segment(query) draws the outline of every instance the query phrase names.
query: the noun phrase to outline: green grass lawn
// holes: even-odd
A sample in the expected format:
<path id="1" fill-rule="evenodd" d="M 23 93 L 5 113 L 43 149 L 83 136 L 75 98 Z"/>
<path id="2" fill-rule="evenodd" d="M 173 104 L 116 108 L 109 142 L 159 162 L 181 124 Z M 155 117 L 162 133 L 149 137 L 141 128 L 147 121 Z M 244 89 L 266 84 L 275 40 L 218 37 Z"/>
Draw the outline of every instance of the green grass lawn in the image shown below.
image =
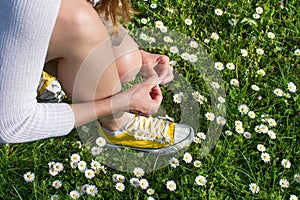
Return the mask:
<path id="1" fill-rule="evenodd" d="M 155 199 L 274 199 L 298 199 L 300 195 L 300 100 L 299 96 L 300 60 L 300 0 L 282 1 L 269 0 L 263 1 L 214 1 L 176 0 L 160 1 L 140 0 L 132 2 L 135 10 L 140 11 L 126 27 L 133 32 L 137 42 L 151 52 L 165 54 L 169 56 L 175 72 L 179 74 L 189 86 L 187 87 L 177 78 L 169 85 L 163 87 L 164 98 L 163 106 L 169 116 L 178 121 L 184 118 L 187 123 L 196 121 L 196 133 L 203 132 L 207 139 L 198 137 L 194 143 L 177 158 L 179 163 L 176 167 L 169 165 L 155 171 L 146 172 L 142 177 L 137 177 L 134 173 L 115 170 L 106 165 L 96 171 L 95 177 L 89 179 L 77 168 L 73 169 L 70 164 L 72 154 L 80 154 L 80 160 L 86 162 L 88 169 L 93 158 L 87 145 L 80 145 L 80 139 L 76 130 L 72 131 L 68 136 L 21 144 L 0 144 L 0 199 L 55 199 L 53 195 L 57 195 L 61 199 L 71 199 L 70 193 L 79 192 L 84 184 L 94 185 L 98 191 L 94 196 L 84 193 L 78 199 L 147 199 L 151 196 Z M 225 117 L 227 123 L 210 131 L 210 124 L 216 121 L 217 116 Z M 49 162 L 61 163 L 64 167 L 62 171 L 49 173 Z M 197 91 L 207 100 L 201 104 L 193 100 L 190 91 Z M 213 141 L 211 150 L 204 155 L 198 153 L 208 144 L 208 140 Z M 188 108 L 189 102 L 196 102 L 197 107 L 193 111 L 194 115 L 185 112 Z M 23 175 L 31 171 L 35 176 L 33 182 L 26 182 Z M 137 187 L 131 185 L 132 178 L 138 178 L 144 185 Z M 189 163 L 183 160 L 183 153 L 189 153 L 193 160 Z M 149 29 L 156 26 L 159 33 L 149 37 Z M 53 187 L 54 180 L 61 180 L 62 186 L 57 189 Z M 210 122 L 207 115 L 210 111 L 216 115 Z M 166 186 L 174 181 L 177 189 Z M 214 141 L 211 137 L 212 132 L 218 133 Z M 202 184 L 197 184 L 196 177 L 202 178 Z M 174 96 L 183 99 L 175 104 Z M 256 188 L 249 189 L 251 184 L 256 184 Z M 197 161 L 201 161 L 201 166 L 197 166 Z M 178 53 L 173 48 L 178 47 Z"/>

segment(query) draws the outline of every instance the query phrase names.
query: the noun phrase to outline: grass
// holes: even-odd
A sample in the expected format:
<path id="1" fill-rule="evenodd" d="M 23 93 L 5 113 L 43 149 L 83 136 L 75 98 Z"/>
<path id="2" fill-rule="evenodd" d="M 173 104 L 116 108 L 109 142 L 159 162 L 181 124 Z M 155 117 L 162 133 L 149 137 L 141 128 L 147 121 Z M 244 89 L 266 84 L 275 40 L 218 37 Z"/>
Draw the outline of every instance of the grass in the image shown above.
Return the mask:
<path id="1" fill-rule="evenodd" d="M 140 12 L 126 27 L 131 30 L 140 30 L 140 28 L 154 27 L 156 21 L 161 21 L 169 30 L 163 34 L 172 36 L 172 31 L 185 35 L 199 44 L 197 49 L 187 48 L 188 44 L 184 43 L 185 40 L 171 44 L 188 52 L 193 51 L 200 58 L 198 53 L 200 47 L 207 52 L 213 62 L 222 62 L 225 68 L 219 72 L 210 65 L 208 69 L 202 68 L 197 70 L 197 64 L 182 59 L 179 53 L 172 53 L 163 46 L 156 49 L 158 42 L 150 44 L 142 40 L 136 40 L 146 46 L 148 51 L 167 54 L 172 61 L 176 61 L 174 68 L 186 81 L 190 87 L 188 91 L 177 78 L 171 85 L 164 87 L 164 99 L 163 106 L 168 114 L 179 121 L 185 112 L 185 105 L 173 103 L 173 94 L 181 92 L 198 91 L 209 100 L 195 109 L 197 115 L 190 117 L 192 121 L 199 116 L 197 130 L 207 134 L 209 124 L 204 113 L 214 110 L 209 101 L 218 96 L 209 96 L 214 92 L 209 83 L 215 75 L 219 74 L 223 81 L 222 88 L 226 94 L 226 123 L 219 138 L 205 157 L 199 157 L 198 150 L 206 143 L 193 143 L 186 152 L 190 152 L 194 160 L 200 160 L 202 164 L 198 169 L 191 163 L 186 163 L 178 156 L 179 165 L 175 168 L 168 166 L 152 172 L 148 172 L 142 177 L 148 180 L 150 188 L 155 190 L 153 197 L 157 199 L 288 199 L 293 195 L 300 197 L 300 184 L 293 176 L 300 173 L 300 153 L 299 138 L 300 106 L 299 95 L 300 57 L 294 52 L 300 48 L 300 16 L 299 12 L 300 2 L 296 0 L 286 1 L 267 0 L 263 1 L 194 1 L 190 0 L 146 1 L 133 1 L 133 7 Z M 131 186 L 129 180 L 135 176 L 131 173 L 118 171 L 107 167 L 106 173 L 100 172 L 92 179 L 85 178 L 84 174 L 70 167 L 70 156 L 77 152 L 88 165 L 93 159 L 86 144 L 81 149 L 77 143 L 80 139 L 75 129 L 66 137 L 48 139 L 29 143 L 19 144 L 0 145 L 0 199 L 50 199 L 55 193 L 62 199 L 70 199 L 70 192 L 85 184 L 97 185 L 98 193 L 95 197 L 84 194 L 79 199 L 147 199 L 149 196 L 145 190 Z M 48 162 L 61 162 L 64 166 L 64 170 L 54 177 L 49 174 Z M 122 193 L 115 189 L 116 184 L 112 178 L 113 174 L 122 174 L 125 178 L 125 189 Z M 269 134 L 255 132 L 255 127 L 264 124 L 276 133 L 276 139 L 271 139 Z M 237 133 L 235 124 L 237 120 L 241 121 L 245 130 L 251 133 L 251 138 L 247 139 L 241 134 Z M 257 149 L 257 144 L 263 144 L 270 157 L 270 162 L 266 163 L 261 159 L 261 153 Z M 239 106 L 245 104 L 257 115 L 254 119 L 238 111 Z M 274 128 L 262 121 L 262 113 L 274 119 L 277 124 Z M 25 182 L 23 176 L 28 170 L 36 174 L 33 182 Z M 199 175 L 205 176 L 207 183 L 203 186 L 196 185 L 195 178 Z M 174 180 L 177 186 L 176 191 L 170 191 L 165 187 L 168 180 Z M 253 193 L 248 189 L 251 182 L 259 185 L 259 193 Z M 254 19 L 253 15 L 259 5 L 264 10 L 259 19 Z M 53 180 L 62 180 L 62 187 L 58 189 L 52 187 Z M 290 81 L 298 87 L 295 93 L 288 90 L 287 86 Z M 278 182 L 285 178 L 290 184 L 288 188 L 282 188 Z M 288 159 L 291 163 L 291 168 L 284 168 L 281 163 L 282 159 Z M 277 88 L 282 89 L 284 93 L 289 95 L 278 96 L 273 92 Z M 225 67 L 226 63 L 234 63 L 236 69 L 230 70 Z M 240 52 L 242 48 L 248 50 L 248 57 L 243 57 Z M 210 35 L 214 32 L 219 35 L 219 40 L 213 40 Z M 213 11 L 218 8 L 224 12 L 218 17 Z M 258 48 L 264 49 L 264 54 L 259 56 L 256 52 Z M 236 78 L 239 82 L 237 87 L 229 83 Z M 238 22 L 234 27 L 227 21 L 234 19 Z M 271 40 L 267 35 L 268 31 L 274 33 L 275 37 Z M 255 91 L 250 88 L 255 83 L 261 90 Z M 259 69 L 265 70 L 265 76 L 257 75 Z M 187 18 L 193 20 L 191 25 L 184 24 Z M 141 22 L 142 18 L 148 19 L 146 25 Z M 209 39 L 208 44 L 203 41 Z M 225 131 L 232 131 L 231 135 Z M 154 3 L 157 7 L 153 8 Z"/>

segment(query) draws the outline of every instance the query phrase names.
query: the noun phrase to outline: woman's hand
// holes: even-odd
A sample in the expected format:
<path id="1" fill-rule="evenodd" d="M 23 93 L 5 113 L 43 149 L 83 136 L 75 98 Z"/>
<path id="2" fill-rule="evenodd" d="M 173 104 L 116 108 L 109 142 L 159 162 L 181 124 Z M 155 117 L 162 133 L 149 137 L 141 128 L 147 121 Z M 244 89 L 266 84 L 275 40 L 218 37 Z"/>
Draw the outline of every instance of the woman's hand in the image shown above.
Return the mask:
<path id="1" fill-rule="evenodd" d="M 174 76 L 173 75 L 172 69 L 170 66 L 169 61 L 169 57 L 165 55 L 155 54 L 149 53 L 145 51 L 141 50 L 140 51 L 142 59 L 142 66 L 140 71 L 145 77 L 146 78 L 152 77 L 154 75 L 158 76 L 161 81 L 161 85 L 169 82 L 173 80 Z"/>

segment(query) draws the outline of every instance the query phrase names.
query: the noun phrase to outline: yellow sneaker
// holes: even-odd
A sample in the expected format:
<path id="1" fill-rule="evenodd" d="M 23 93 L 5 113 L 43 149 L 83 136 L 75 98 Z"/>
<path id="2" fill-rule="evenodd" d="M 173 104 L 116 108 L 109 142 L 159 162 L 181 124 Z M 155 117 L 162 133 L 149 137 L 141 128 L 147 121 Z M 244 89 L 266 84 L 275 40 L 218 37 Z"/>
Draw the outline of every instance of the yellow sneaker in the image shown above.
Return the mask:
<path id="1" fill-rule="evenodd" d="M 136 150 L 145 151 L 169 153 L 177 151 L 185 147 L 189 146 L 192 142 L 194 137 L 194 133 L 193 129 L 189 126 L 184 124 L 180 124 L 157 118 L 151 117 L 147 118 L 142 116 L 136 116 L 125 126 L 125 130 L 121 133 L 115 136 L 109 133 L 99 125 L 99 134 L 106 139 L 108 147 L 129 147 Z"/>

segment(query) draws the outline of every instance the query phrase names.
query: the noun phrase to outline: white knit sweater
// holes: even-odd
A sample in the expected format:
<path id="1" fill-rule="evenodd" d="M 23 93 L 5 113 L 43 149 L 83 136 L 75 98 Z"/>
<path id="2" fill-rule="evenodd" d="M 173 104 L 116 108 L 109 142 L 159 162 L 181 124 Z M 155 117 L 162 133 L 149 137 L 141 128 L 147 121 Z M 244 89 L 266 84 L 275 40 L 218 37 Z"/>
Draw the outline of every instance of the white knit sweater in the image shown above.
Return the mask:
<path id="1" fill-rule="evenodd" d="M 72 129 L 74 125 L 74 114 L 68 104 L 62 103 L 37 103 L 36 98 L 36 92 L 43 68 L 50 39 L 58 12 L 60 5 L 60 0 L 44 0 L 40 1 L 34 0 L 0 0 L 1 4 L 0 9 L 0 142 L 5 143 L 15 143 L 26 142 L 51 137 L 62 136 L 68 134 Z"/>

